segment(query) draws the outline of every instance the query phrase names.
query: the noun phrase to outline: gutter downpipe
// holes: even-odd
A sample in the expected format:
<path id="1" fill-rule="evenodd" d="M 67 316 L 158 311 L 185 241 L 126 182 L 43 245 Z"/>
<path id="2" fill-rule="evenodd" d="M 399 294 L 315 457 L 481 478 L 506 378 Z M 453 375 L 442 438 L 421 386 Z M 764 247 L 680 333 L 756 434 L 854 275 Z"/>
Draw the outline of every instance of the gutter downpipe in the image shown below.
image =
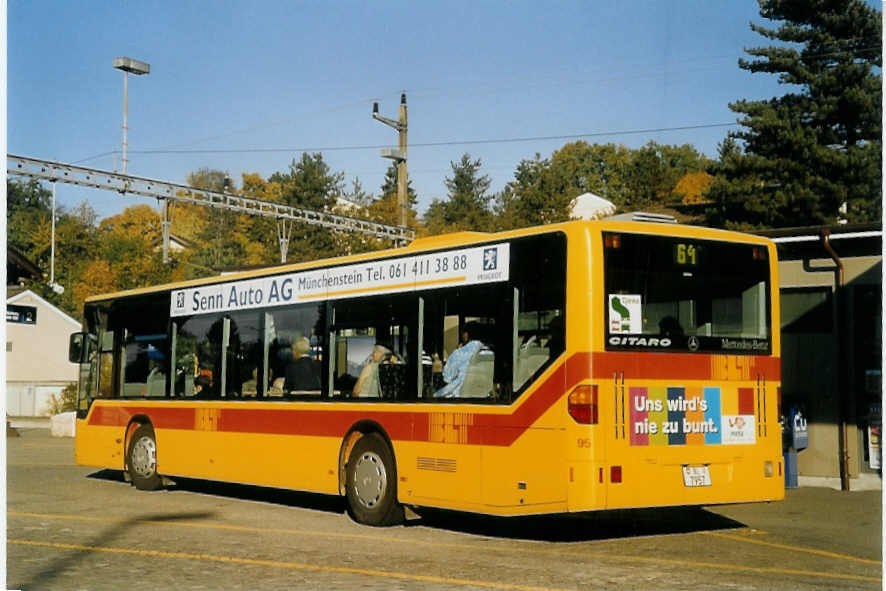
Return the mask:
<path id="1" fill-rule="evenodd" d="M 840 424 L 838 433 L 839 443 L 841 491 L 850 491 L 850 484 L 848 442 L 848 428 L 847 421 L 848 411 L 847 372 L 848 368 L 845 356 L 847 348 L 845 343 L 846 337 L 844 290 L 844 265 L 830 243 L 830 231 L 825 228 L 821 228 L 819 235 L 822 246 L 836 265 L 835 303 L 837 315 L 835 326 L 838 332 L 838 351 L 837 358 L 838 362 L 837 381 L 840 394 L 839 399 L 839 406 Z"/>

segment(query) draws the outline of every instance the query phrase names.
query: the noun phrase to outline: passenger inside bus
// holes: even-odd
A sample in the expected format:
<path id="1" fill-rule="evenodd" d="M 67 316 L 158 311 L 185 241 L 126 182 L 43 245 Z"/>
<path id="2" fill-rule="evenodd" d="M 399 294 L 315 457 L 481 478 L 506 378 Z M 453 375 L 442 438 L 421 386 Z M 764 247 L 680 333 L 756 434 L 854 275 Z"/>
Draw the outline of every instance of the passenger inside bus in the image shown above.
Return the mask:
<path id="1" fill-rule="evenodd" d="M 454 398 L 462 396 L 462 390 L 467 377 L 469 368 L 484 346 L 480 340 L 472 340 L 468 330 L 463 330 L 461 334 L 461 345 L 449 355 L 443 369 L 443 380 L 447 384 L 434 393 L 434 398 Z M 469 391 L 465 393 L 472 396 L 475 392 Z"/>
<path id="2" fill-rule="evenodd" d="M 317 363 L 309 356 L 310 346 L 309 339 L 300 336 L 292 345 L 292 355 L 284 370 L 284 384 L 283 388 L 286 392 L 299 391 L 308 391 L 319 393 L 320 389 L 320 371 Z"/>
<path id="3" fill-rule="evenodd" d="M 372 397 L 379 398 L 381 395 L 379 384 L 379 365 L 387 359 L 390 360 L 392 353 L 388 348 L 380 344 L 375 344 L 372 351 L 363 368 L 353 389 L 353 397 Z"/>
<path id="4" fill-rule="evenodd" d="M 683 336 L 684 332 L 682 327 L 679 322 L 674 316 L 669 315 L 662 318 L 659 323 L 660 334 L 669 337 Z"/>

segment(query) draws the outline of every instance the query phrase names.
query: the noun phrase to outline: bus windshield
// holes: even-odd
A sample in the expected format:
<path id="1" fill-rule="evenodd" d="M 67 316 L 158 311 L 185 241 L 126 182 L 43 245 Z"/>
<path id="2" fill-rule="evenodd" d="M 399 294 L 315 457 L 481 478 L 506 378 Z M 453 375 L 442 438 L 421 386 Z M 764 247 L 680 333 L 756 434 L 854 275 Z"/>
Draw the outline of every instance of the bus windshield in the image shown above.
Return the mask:
<path id="1" fill-rule="evenodd" d="M 603 233 L 606 303 L 606 347 L 611 350 L 673 350 L 687 352 L 719 352 L 761 354 L 771 352 L 768 250 L 764 246 L 685 238 L 621 233 Z"/>

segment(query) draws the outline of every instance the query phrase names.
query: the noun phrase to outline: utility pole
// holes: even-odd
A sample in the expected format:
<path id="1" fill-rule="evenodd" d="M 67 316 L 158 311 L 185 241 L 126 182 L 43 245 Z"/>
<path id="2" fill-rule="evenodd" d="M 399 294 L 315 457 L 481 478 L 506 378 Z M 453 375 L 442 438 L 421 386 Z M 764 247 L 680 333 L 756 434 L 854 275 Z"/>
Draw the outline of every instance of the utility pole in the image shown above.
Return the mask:
<path id="1" fill-rule="evenodd" d="M 381 156 L 395 161 L 397 165 L 397 193 L 399 217 L 399 225 L 405 228 L 407 224 L 407 195 L 408 181 L 407 158 L 407 115 L 406 94 L 402 92 L 400 104 L 398 120 L 389 119 L 379 114 L 378 102 L 373 102 L 373 118 L 397 130 L 399 135 L 399 150 L 385 149 L 381 150 Z"/>

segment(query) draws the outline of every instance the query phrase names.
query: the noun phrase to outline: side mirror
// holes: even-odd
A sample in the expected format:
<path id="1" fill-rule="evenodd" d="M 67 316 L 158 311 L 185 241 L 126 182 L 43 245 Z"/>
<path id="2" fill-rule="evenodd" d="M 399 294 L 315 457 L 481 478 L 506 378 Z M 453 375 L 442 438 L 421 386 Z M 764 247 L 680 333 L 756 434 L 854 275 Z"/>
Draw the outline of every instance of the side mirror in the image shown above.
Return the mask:
<path id="1" fill-rule="evenodd" d="M 84 363 L 88 361 L 96 348 L 96 340 L 95 336 L 88 333 L 79 332 L 71 334 L 69 342 L 69 361 L 72 363 Z"/>
<path id="2" fill-rule="evenodd" d="M 81 332 L 79 333 L 74 333 L 70 335 L 69 346 L 69 362 L 74 363 L 81 363 L 84 361 L 85 355 L 86 334 Z"/>

